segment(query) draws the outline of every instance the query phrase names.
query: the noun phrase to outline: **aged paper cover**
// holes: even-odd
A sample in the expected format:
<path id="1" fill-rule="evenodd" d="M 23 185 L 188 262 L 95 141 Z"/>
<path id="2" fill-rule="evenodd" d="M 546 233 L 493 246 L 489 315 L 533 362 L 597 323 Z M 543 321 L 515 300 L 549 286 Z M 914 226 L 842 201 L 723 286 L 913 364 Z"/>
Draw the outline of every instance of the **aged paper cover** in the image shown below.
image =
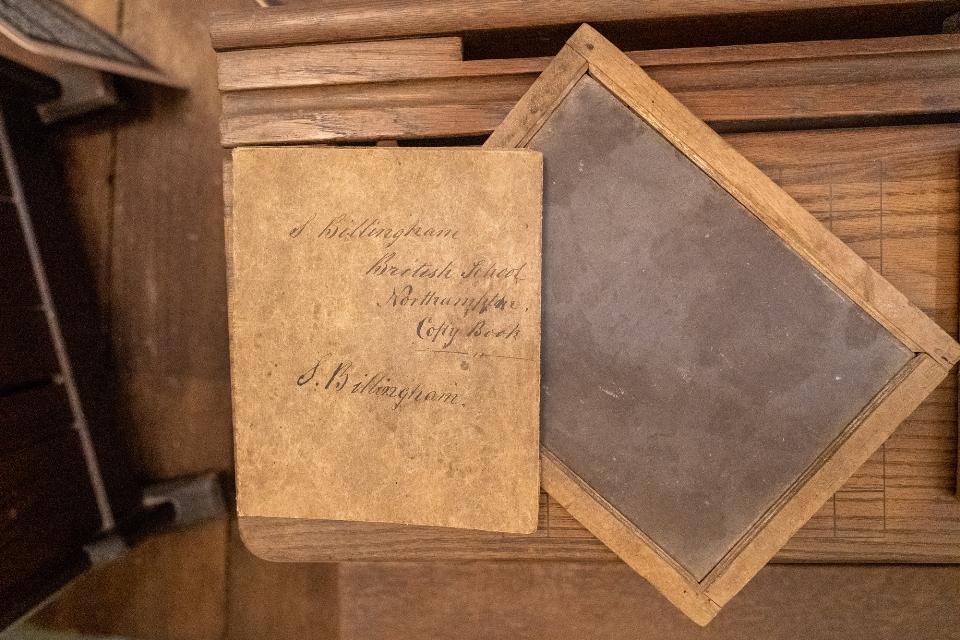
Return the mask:
<path id="1" fill-rule="evenodd" d="M 234 196 L 229 232 L 231 354 L 239 515 L 415 524 L 522 533 L 536 530 L 539 492 L 539 384 L 542 161 L 539 153 L 522 150 L 285 147 L 236 149 L 233 156 Z"/>

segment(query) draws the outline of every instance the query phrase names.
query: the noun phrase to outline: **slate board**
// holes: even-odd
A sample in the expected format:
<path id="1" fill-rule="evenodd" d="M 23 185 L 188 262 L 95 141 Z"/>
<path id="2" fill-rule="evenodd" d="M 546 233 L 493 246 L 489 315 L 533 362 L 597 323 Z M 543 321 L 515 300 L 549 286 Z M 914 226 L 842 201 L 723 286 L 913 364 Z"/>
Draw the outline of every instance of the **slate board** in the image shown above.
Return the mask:
<path id="1" fill-rule="evenodd" d="M 583 76 L 527 146 L 544 153 L 542 443 L 695 578 L 702 579 L 910 359 L 912 352 L 792 251 L 775 234 L 661 136 L 589 76 Z"/>

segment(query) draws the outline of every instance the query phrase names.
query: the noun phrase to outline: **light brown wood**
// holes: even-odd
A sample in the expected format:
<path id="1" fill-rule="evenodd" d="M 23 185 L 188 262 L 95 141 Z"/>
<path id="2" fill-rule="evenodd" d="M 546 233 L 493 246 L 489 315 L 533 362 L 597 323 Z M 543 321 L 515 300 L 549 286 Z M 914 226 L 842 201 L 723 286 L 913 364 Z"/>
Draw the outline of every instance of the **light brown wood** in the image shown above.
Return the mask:
<path id="1" fill-rule="evenodd" d="M 564 47 L 558 54 L 550 65 L 538 77 L 529 91 L 522 96 L 507 117 L 503 124 L 494 131 L 484 144 L 489 147 L 522 147 L 542 125 L 562 99 L 587 69 L 586 60 L 570 48 Z M 543 100 L 544 95 L 555 99 Z"/>
<path id="2" fill-rule="evenodd" d="M 48 606 L 31 620 L 36 625 L 76 633 L 131 637 L 148 637 L 166 640 L 206 640 L 223 637 L 227 625 L 225 605 L 226 600 L 227 548 L 230 523 L 224 519 L 201 524 L 188 530 L 151 537 L 118 561 L 91 570 L 72 583 Z"/>
<path id="3" fill-rule="evenodd" d="M 652 20 L 693 16 L 715 16 L 796 10 L 834 9 L 897 4 L 872 0 L 845 0 L 830 2 L 823 0 L 794 0 L 787 6 L 776 0 L 755 0 L 745 3 L 728 0 L 698 0 L 686 2 L 659 0 L 638 3 L 627 0 L 606 0 L 584 3 L 568 0 L 501 0 L 493 5 L 482 0 L 457 0 L 453 2 L 438 2 L 434 0 L 418 0 L 402 3 L 385 3 L 374 0 L 355 0 L 321 7 L 281 7 L 259 12 L 251 9 L 217 13 L 211 28 L 211 39 L 215 48 L 222 49 L 424 35 L 428 34 L 555 25 L 573 25 L 583 22 L 596 23 L 635 20 Z"/>
<path id="4" fill-rule="evenodd" d="M 464 78 L 539 73 L 552 61 L 552 57 L 504 58 L 461 60 L 460 37 L 427 38 L 319 44 L 223 51 L 218 54 L 220 90 L 225 91 L 345 84 L 356 84 L 438 78 Z M 711 65 L 715 73 L 724 73 L 723 65 L 749 62 L 756 66 L 748 71 L 752 80 L 764 79 L 794 86 L 799 77 L 820 77 L 825 84 L 837 80 L 849 80 L 849 74 L 842 75 L 834 60 L 831 67 L 826 62 L 834 58 L 862 59 L 865 65 L 878 56 L 946 53 L 958 49 L 960 39 L 952 34 L 845 40 L 796 42 L 646 50 L 627 52 L 630 58 L 663 84 L 671 84 L 671 72 L 681 81 L 690 72 L 659 67 Z M 762 63 L 776 62 L 782 72 L 773 74 Z M 728 86 L 724 78 L 717 78 L 717 86 Z M 897 70 L 887 69 L 887 73 L 896 74 Z"/>
<path id="5" fill-rule="evenodd" d="M 655 543 L 623 517 L 610 505 L 584 483 L 560 460 L 544 447 L 541 462 L 543 488 L 575 518 L 581 522 L 628 565 L 652 584 L 668 599 L 699 625 L 707 625 L 721 609 L 707 594 L 694 586 L 696 582 L 688 572 L 657 548 Z"/>
<path id="6" fill-rule="evenodd" d="M 960 35 L 849 41 L 662 50 L 627 54 L 702 119 L 727 130 L 801 122 L 856 124 L 880 117 L 960 111 L 960 80 L 953 71 L 960 62 Z M 301 85 L 224 92 L 221 128 L 223 145 L 364 140 L 382 138 L 413 138 L 484 134 L 493 131 L 550 60 L 534 59 L 452 61 L 394 66 L 389 81 L 372 82 L 373 76 L 354 78 L 360 84 L 338 85 L 338 76 L 313 75 Z"/>
<path id="7" fill-rule="evenodd" d="M 862 414 L 858 424 L 850 426 L 849 435 L 830 453 L 811 477 L 803 480 L 795 492 L 777 509 L 769 517 L 758 532 L 730 562 L 721 564 L 704 580 L 708 597 L 722 607 L 777 553 L 787 541 L 824 503 L 883 443 L 902 421 L 910 415 L 950 372 L 926 354 L 920 353 L 900 375 Z"/>
<path id="8" fill-rule="evenodd" d="M 455 37 L 432 38 L 293 46 L 267 50 L 251 49 L 224 52 L 218 55 L 218 73 L 220 90 L 224 91 L 317 84 L 349 84 L 359 82 L 391 81 L 404 77 L 406 69 L 461 64 L 462 45 L 460 39 Z"/>

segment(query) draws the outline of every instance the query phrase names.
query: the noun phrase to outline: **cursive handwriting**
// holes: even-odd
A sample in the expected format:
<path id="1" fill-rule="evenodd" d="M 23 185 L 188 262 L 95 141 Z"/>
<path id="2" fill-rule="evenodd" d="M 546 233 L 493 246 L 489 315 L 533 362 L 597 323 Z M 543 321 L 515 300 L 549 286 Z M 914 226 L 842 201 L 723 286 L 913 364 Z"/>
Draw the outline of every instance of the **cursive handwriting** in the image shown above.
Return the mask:
<path id="1" fill-rule="evenodd" d="M 417 381 L 398 382 L 383 370 L 360 372 L 351 360 L 344 360 L 338 362 L 330 371 L 322 388 L 326 391 L 366 397 L 386 399 L 391 401 L 393 410 L 400 410 L 405 404 L 436 403 L 463 407 L 460 391 L 432 389 Z M 318 361 L 297 378 L 297 385 L 302 387 L 315 377 L 323 361 Z M 315 386 L 320 387 L 320 381 L 316 381 Z"/>
<path id="2" fill-rule="evenodd" d="M 442 351 L 449 348 L 458 336 L 508 341 L 518 339 L 520 334 L 520 322 L 505 326 L 493 326 L 485 320 L 478 320 L 464 330 L 463 328 L 446 321 L 435 322 L 431 316 L 423 317 L 418 323 L 415 332 L 419 339 L 435 344 L 439 344 Z"/>
<path id="3" fill-rule="evenodd" d="M 382 255 L 365 271 L 364 275 L 368 275 L 405 278 L 416 278 L 451 279 L 455 277 L 454 262 L 449 260 L 444 264 L 419 260 L 410 263 L 398 265 L 398 255 L 394 250 Z M 507 266 L 481 258 L 471 262 L 469 267 L 459 270 L 459 278 L 465 280 L 508 280 L 521 281 L 526 279 L 521 275 L 527 263 L 522 263 L 517 266 Z"/>
<path id="4" fill-rule="evenodd" d="M 378 218 L 363 218 L 358 223 L 342 214 L 332 218 L 317 234 L 317 238 L 349 240 L 370 238 L 375 239 L 383 239 L 387 248 L 392 247 L 399 239 L 406 238 L 445 239 L 457 240 L 459 236 L 459 230 L 451 227 L 424 225 L 418 220 L 411 224 L 398 227 L 384 226 Z M 297 235 L 314 219 L 312 218 L 300 226 Z"/>
<path id="5" fill-rule="evenodd" d="M 447 262 L 443 267 L 427 262 L 417 262 L 414 266 L 398 267 L 392 263 L 396 257 L 396 252 L 389 252 L 381 257 L 366 271 L 365 275 L 387 276 L 419 278 L 449 279 L 453 277 L 453 262 Z"/>
<path id="6" fill-rule="evenodd" d="M 415 291 L 412 285 L 406 285 L 398 289 L 394 288 L 387 297 L 385 305 L 395 307 L 463 307 L 465 316 L 474 311 L 481 315 L 492 310 L 502 311 L 519 309 L 522 305 L 516 300 L 507 298 L 498 291 L 491 294 L 486 293 L 476 296 L 445 295 L 433 290 L 427 290 L 421 293 Z"/>

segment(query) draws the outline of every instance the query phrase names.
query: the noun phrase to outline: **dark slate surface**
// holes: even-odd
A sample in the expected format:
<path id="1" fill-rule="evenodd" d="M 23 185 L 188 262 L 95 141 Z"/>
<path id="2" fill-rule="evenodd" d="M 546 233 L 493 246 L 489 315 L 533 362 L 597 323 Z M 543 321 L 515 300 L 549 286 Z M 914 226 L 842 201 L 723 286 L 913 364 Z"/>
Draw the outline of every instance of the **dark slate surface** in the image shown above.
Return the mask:
<path id="1" fill-rule="evenodd" d="M 543 444 L 698 579 L 702 578 L 912 356 L 909 350 L 794 253 L 779 238 L 657 133 L 592 79 L 585 76 L 528 146 L 544 153 L 542 438 Z"/>

